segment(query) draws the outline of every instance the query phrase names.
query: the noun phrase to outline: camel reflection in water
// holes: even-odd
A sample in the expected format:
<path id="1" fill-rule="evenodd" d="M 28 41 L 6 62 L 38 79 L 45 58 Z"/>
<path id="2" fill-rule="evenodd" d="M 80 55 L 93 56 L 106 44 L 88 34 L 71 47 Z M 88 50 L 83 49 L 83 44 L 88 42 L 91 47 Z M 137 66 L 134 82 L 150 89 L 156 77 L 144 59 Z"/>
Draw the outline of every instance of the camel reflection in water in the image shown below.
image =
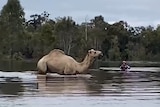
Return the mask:
<path id="1" fill-rule="evenodd" d="M 115 73 L 110 73 L 104 72 L 97 70 L 99 71 L 94 71 L 90 74 L 86 74 L 91 76 L 92 74 L 92 77 L 87 76 L 75 77 L 77 76 L 59 77 L 47 77 L 44 75 L 38 75 L 37 77 L 38 85 L 38 89 L 40 93 L 45 94 L 79 94 L 83 95 L 83 94 L 91 96 L 95 96 L 100 95 L 104 96 L 106 94 L 111 93 L 115 93 L 115 88 L 116 90 L 117 88 L 116 93 L 122 93 L 124 89 L 125 88 L 121 85 L 123 82 L 123 74 Z M 113 86 L 114 83 L 116 83 L 116 86 Z M 118 79 L 113 78 L 115 77 L 118 77 Z"/>
<path id="2" fill-rule="evenodd" d="M 38 85 L 38 89 L 40 93 L 45 94 L 82 94 L 80 95 L 85 94 L 93 95 L 94 93 L 96 94 L 100 93 L 100 89 L 103 88 L 99 85 L 101 84 L 96 84 L 95 81 L 90 78 L 85 76 L 79 77 L 50 77 L 52 76 L 47 77 L 44 75 L 38 75 L 37 77 Z"/>

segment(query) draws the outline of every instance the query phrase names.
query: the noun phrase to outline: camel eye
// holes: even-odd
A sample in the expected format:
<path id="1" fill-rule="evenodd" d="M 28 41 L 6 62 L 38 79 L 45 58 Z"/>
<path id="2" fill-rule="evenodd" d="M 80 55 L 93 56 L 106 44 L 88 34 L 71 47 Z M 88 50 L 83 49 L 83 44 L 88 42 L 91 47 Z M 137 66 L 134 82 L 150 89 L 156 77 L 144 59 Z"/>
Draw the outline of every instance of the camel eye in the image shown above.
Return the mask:
<path id="1" fill-rule="evenodd" d="M 96 52 L 93 53 L 96 54 Z"/>

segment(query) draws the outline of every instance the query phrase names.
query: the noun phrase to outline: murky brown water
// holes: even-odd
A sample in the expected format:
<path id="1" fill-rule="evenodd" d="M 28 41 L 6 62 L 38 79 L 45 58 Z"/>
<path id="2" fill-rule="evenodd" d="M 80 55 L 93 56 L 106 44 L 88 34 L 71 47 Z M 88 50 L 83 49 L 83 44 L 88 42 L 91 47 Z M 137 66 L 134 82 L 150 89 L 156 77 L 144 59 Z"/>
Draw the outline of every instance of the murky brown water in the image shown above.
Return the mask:
<path id="1" fill-rule="evenodd" d="M 156 68 L 151 72 L 150 68 L 144 68 L 144 72 L 143 70 L 125 73 L 115 71 L 111 72 L 98 70 L 96 71 L 92 71 L 91 75 L 66 77 L 56 77 L 52 75 L 52 77 L 48 77 L 37 75 L 29 71 L 21 73 L 22 72 L 0 72 L 0 107 L 46 107 L 44 106 L 51 107 L 82 107 L 80 106 L 87 107 L 129 107 L 127 106 L 136 107 L 160 107 L 160 71 Z"/>

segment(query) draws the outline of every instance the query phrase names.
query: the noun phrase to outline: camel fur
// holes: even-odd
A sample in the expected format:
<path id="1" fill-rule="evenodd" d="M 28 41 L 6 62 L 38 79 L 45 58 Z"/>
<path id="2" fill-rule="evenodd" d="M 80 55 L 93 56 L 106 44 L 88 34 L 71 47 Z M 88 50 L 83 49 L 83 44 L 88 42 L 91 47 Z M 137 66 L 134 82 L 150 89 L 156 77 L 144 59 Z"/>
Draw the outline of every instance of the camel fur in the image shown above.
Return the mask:
<path id="1" fill-rule="evenodd" d="M 55 49 L 51 51 L 50 50 L 49 54 L 48 54 L 44 56 L 38 61 L 37 65 L 38 73 L 42 74 L 46 74 L 48 72 L 53 72 L 55 73 L 67 75 L 68 74 L 79 74 L 84 73 L 89 69 L 90 65 L 94 62 L 95 58 L 103 54 L 102 53 L 101 51 L 93 50 L 95 49 L 88 50 L 88 52 L 86 56 L 83 61 L 79 63 L 75 59 L 70 56 L 66 55 L 63 51 L 58 49 Z"/>

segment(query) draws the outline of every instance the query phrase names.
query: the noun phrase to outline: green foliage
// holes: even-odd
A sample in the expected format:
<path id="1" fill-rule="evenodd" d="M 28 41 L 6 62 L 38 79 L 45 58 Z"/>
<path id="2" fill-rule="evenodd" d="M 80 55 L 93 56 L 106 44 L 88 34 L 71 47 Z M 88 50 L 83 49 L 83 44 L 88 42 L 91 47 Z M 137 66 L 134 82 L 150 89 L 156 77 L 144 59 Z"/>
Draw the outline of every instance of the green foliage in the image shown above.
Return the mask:
<path id="1" fill-rule="evenodd" d="M 0 13 L 0 57 L 7 58 L 13 58 L 11 59 L 21 60 L 25 58 L 38 58 L 49 52 L 51 49 L 58 48 L 63 49 L 65 53 L 75 57 L 80 57 L 79 61 L 83 57 L 84 57 L 88 49 L 93 48 L 103 51 L 105 61 L 106 60 L 154 60 L 159 61 L 160 49 L 160 25 L 155 30 L 152 26 L 144 27 L 143 26 L 137 27 L 133 27 L 127 24 L 127 22 L 121 21 L 110 24 L 104 21 L 104 17 L 100 15 L 95 17 L 88 22 L 83 23 L 79 25 L 70 17 L 60 17 L 55 20 L 49 18 L 50 14 L 45 11 L 43 13 L 31 15 L 30 19 L 27 21 L 24 17 L 25 14 L 19 0 L 8 0 L 7 4 L 3 7 Z"/>
<path id="2" fill-rule="evenodd" d="M 96 16 L 95 18 L 91 20 L 91 24 L 88 29 L 88 38 L 89 38 L 87 42 L 88 42 L 89 45 L 90 43 L 90 47 L 97 49 L 101 49 L 102 41 L 102 40 L 106 38 L 107 33 L 106 30 L 105 30 L 108 25 L 109 24 L 105 22 L 103 17 L 100 15 L 101 16 Z"/>
<path id="3" fill-rule="evenodd" d="M 77 39 L 78 39 L 79 31 L 78 33 L 78 28 L 74 21 L 73 21 L 71 17 L 66 17 L 62 18 L 58 18 L 55 25 L 55 29 L 54 32 L 56 37 L 56 41 L 58 46 L 56 46 L 64 50 L 65 53 L 70 54 L 71 49 L 75 47 Z"/>
<path id="4" fill-rule="evenodd" d="M 108 53 L 109 53 L 109 59 L 112 60 L 119 61 L 121 59 L 120 55 L 120 51 L 118 45 L 118 38 L 116 35 L 115 38 L 111 40 L 111 48 Z"/>
<path id="5" fill-rule="evenodd" d="M 1 36 L 2 40 L 1 38 L 1 49 L 5 51 L 4 52 L 5 54 L 9 54 L 12 57 L 14 53 L 19 50 L 21 45 L 19 45 L 21 41 L 21 35 L 23 35 L 24 30 L 23 26 L 24 22 L 24 14 L 23 9 L 20 4 L 19 0 L 8 0 L 7 4 L 4 6 L 1 12 L 0 21 L 1 24 L 0 31 L 3 32 Z"/>
<path id="6" fill-rule="evenodd" d="M 36 14 L 29 16 L 33 19 L 28 20 L 26 23 L 27 26 L 31 26 L 35 28 L 33 29 L 36 29 L 44 23 L 47 22 L 50 14 L 48 12 L 44 11 L 41 15 Z"/>

